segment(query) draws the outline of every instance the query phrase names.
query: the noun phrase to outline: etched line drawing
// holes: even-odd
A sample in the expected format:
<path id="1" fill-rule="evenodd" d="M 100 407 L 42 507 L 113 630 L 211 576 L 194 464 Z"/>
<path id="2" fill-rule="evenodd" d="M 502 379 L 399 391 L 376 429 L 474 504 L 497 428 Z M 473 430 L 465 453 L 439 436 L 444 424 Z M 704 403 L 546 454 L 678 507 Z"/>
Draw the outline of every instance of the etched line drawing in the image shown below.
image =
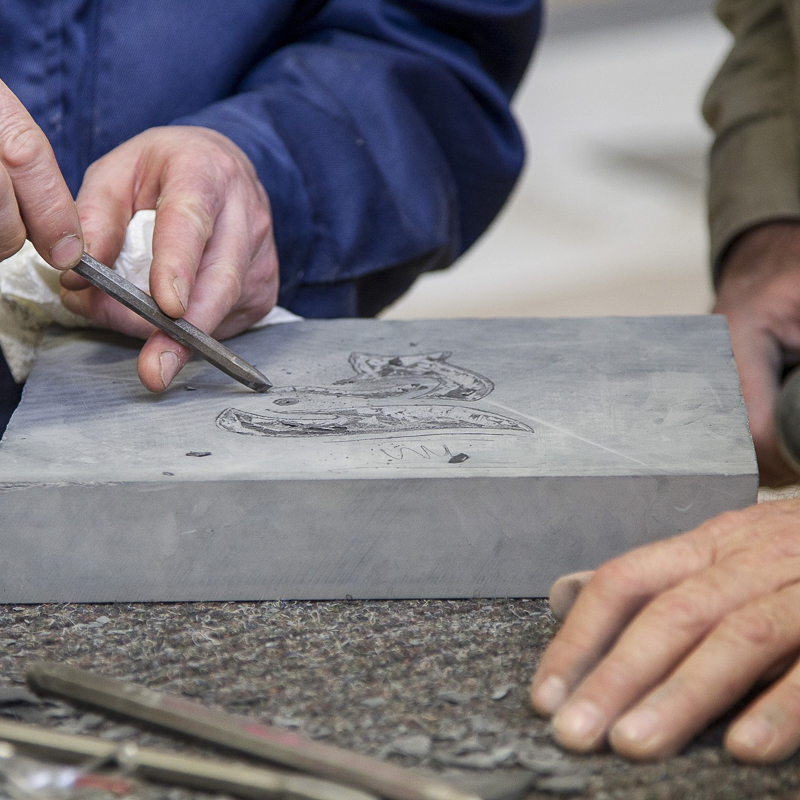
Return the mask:
<path id="1" fill-rule="evenodd" d="M 251 411 L 230 407 L 221 412 L 216 420 L 217 427 L 238 434 L 277 437 L 340 436 L 410 433 L 418 435 L 449 430 L 504 433 L 533 433 L 533 428 L 514 418 L 460 404 L 473 403 L 491 393 L 495 387 L 490 379 L 476 372 L 448 362 L 452 352 L 442 351 L 422 354 L 388 356 L 353 352 L 347 360 L 356 375 L 334 382 L 328 387 L 315 386 L 301 387 L 290 386 L 274 387 L 262 401 L 287 410 L 270 409 Z M 349 407 L 319 408 L 319 404 L 327 398 L 378 401 L 405 400 L 403 404 L 360 404 Z M 420 403 L 421 399 L 451 401 L 436 403 Z"/>
<path id="2" fill-rule="evenodd" d="M 216 418 L 220 428 L 236 433 L 267 436 L 300 436 L 339 435 L 357 433 L 393 433 L 433 430 L 446 430 L 461 429 L 532 432 L 531 428 L 511 418 L 471 408 L 443 404 L 437 405 L 369 406 L 326 411 L 284 412 L 272 412 L 268 414 L 256 414 L 229 407 Z"/>
<path id="3" fill-rule="evenodd" d="M 358 387 L 377 379 L 409 377 L 418 379 L 420 385 L 430 381 L 430 387 L 421 396 L 436 398 L 467 401 L 476 401 L 488 395 L 494 388 L 493 382 L 484 376 L 465 368 L 447 363 L 453 353 L 444 352 L 387 357 L 377 355 L 354 353 L 350 354 L 349 363 L 357 373 L 356 377 L 337 382 L 336 386 L 347 385 Z"/>
<path id="4" fill-rule="evenodd" d="M 380 448 L 380 452 L 393 461 L 403 460 L 407 454 L 409 454 L 426 460 L 446 458 L 450 459 L 453 455 L 448 446 L 443 444 L 441 447 L 441 452 L 436 452 L 439 448 L 422 445 L 419 447 L 413 447 L 406 445 L 402 445 L 394 444 L 395 452 L 390 452 L 385 448 Z"/>
<path id="5" fill-rule="evenodd" d="M 365 353 L 351 353 L 348 361 L 356 375 L 336 381 L 329 387 L 307 387 L 281 386 L 273 387 L 269 394 L 276 405 L 288 405 L 302 396 L 357 397 L 376 399 L 389 399 L 402 397 L 408 399 L 424 398 L 466 401 L 473 402 L 486 396 L 495 388 L 492 381 L 476 372 L 447 362 L 453 353 L 446 351 L 421 354 L 384 356 Z"/>

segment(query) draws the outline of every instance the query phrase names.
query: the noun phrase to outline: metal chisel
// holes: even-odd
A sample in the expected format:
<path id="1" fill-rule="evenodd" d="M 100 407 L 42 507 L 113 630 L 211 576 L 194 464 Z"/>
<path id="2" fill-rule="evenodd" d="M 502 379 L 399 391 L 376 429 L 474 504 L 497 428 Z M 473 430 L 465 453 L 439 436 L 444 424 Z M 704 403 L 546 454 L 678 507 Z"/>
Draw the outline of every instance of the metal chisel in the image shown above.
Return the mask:
<path id="1" fill-rule="evenodd" d="M 205 757 L 189 756 L 132 745 L 122 745 L 93 737 L 55 732 L 20 723 L 0 720 L 0 740 L 11 743 L 23 750 L 47 757 L 75 763 L 90 760 L 119 762 L 126 772 L 149 779 L 207 791 L 222 792 L 248 800 L 378 800 L 373 795 L 317 778 Z"/>
<path id="2" fill-rule="evenodd" d="M 261 758 L 375 794 L 388 800 L 481 800 L 478 796 L 438 779 L 430 778 L 401 767 L 313 740 L 307 740 L 293 733 L 179 698 L 54 662 L 37 662 L 27 669 L 27 682 L 36 691 L 67 698 L 179 733 L 232 750 Z"/>
<path id="3" fill-rule="evenodd" d="M 215 339 L 182 318 L 174 319 L 164 314 L 150 296 L 126 279 L 89 255 L 85 252 L 74 271 L 94 286 L 117 300 L 175 340 L 193 351 L 224 373 L 257 392 L 263 392 L 273 386 L 264 375 Z"/>

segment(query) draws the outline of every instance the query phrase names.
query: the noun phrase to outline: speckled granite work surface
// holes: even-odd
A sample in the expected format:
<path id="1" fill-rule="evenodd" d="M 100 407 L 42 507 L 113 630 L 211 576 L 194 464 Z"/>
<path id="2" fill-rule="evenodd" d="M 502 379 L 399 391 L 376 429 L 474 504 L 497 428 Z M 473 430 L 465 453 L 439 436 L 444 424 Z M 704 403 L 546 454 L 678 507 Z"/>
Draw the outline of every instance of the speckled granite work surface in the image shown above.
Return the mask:
<path id="1" fill-rule="evenodd" d="M 51 727 L 64 732 L 87 733 L 119 741 L 184 749 L 186 745 L 117 721 L 21 691 L 26 665 L 38 659 L 52 659 L 213 705 L 369 755 L 440 774 L 491 799 L 574 797 L 608 800 L 707 800 L 752 798 L 778 800 L 800 797 L 800 757 L 770 768 L 738 765 L 720 748 L 722 726 L 712 729 L 681 755 L 661 764 L 633 765 L 607 753 L 584 758 L 568 754 L 554 746 L 547 723 L 529 712 L 526 685 L 555 626 L 544 601 L 524 600 L 425 601 L 1 606 L 0 616 L 0 716 Z M 177 800 L 203 797 L 186 791 L 153 787 L 147 796 Z"/>

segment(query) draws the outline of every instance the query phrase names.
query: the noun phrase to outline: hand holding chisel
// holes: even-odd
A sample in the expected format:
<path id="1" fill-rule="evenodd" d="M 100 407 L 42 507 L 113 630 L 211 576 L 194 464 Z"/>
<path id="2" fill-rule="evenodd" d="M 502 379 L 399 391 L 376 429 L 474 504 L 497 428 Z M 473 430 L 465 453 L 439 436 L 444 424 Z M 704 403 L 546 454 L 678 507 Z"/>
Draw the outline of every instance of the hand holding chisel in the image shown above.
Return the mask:
<path id="1" fill-rule="evenodd" d="M 229 376 L 257 392 L 267 391 L 272 385 L 264 375 L 213 338 L 182 318 L 173 319 L 164 314 L 151 297 L 125 278 L 85 253 L 74 271 L 97 288 L 114 298 L 172 338 L 190 349 Z"/>

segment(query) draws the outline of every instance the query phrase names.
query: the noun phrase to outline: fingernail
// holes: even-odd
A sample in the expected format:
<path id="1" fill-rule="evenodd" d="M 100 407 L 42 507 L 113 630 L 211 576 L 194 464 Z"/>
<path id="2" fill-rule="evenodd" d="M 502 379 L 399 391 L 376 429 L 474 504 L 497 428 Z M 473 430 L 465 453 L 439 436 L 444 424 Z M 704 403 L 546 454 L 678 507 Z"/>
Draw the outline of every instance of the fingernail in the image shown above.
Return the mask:
<path id="1" fill-rule="evenodd" d="M 553 723 L 555 731 L 559 739 L 563 739 L 565 743 L 575 746 L 591 746 L 603 732 L 603 716 L 600 708 L 590 701 L 578 701 L 565 707 L 555 718 Z"/>
<path id="2" fill-rule="evenodd" d="M 641 745 L 650 741 L 657 735 L 661 726 L 661 718 L 654 709 L 644 708 L 635 710 L 622 718 L 613 728 L 613 735 L 615 739 L 621 738 L 631 743 Z"/>
<path id="3" fill-rule="evenodd" d="M 62 239 L 50 249 L 50 258 L 54 266 L 63 269 L 71 268 L 77 264 L 83 252 L 83 246 L 81 240 L 76 235 L 70 235 Z"/>
<path id="4" fill-rule="evenodd" d="M 181 276 L 176 276 L 173 280 L 172 285 L 180 303 L 183 308 L 184 312 L 187 310 L 188 305 L 189 289 L 188 284 Z"/>
<path id="5" fill-rule="evenodd" d="M 533 703 L 536 709 L 542 713 L 552 715 L 563 705 L 567 697 L 567 691 L 566 686 L 563 680 L 556 676 L 548 676 L 535 691 L 533 697 Z"/>
<path id="6" fill-rule="evenodd" d="M 180 366 L 179 360 L 176 354 L 172 351 L 164 351 L 160 356 L 160 375 L 163 386 L 166 389 L 179 370 Z"/>
<path id="7" fill-rule="evenodd" d="M 763 717 L 758 717 L 744 720 L 735 726 L 731 731 L 728 737 L 729 744 L 736 744 L 752 752 L 763 753 L 767 751 L 773 740 L 775 733 L 774 727 Z"/>

